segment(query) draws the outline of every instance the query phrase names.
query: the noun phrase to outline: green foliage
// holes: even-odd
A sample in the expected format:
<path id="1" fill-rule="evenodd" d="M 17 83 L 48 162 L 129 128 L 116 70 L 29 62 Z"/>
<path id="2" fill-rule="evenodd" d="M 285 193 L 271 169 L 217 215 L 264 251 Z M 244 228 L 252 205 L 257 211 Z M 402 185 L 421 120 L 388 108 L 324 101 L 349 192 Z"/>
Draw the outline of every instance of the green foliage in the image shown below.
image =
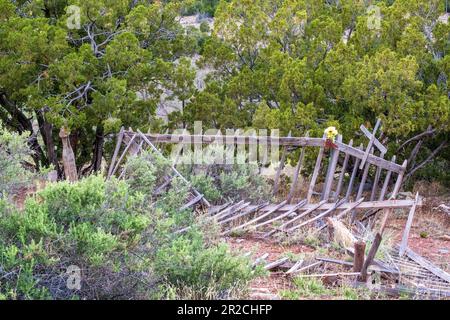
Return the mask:
<path id="1" fill-rule="evenodd" d="M 200 27 L 199 28 L 201 32 L 208 33 L 210 32 L 210 28 L 208 23 L 205 21 L 204 21 L 200 24 Z"/>
<path id="2" fill-rule="evenodd" d="M 0 121 L 0 196 L 5 194 L 7 192 L 14 192 L 14 189 L 24 186 L 30 182 L 33 175 L 23 167 L 23 162 L 31 159 L 31 153 L 27 145 L 27 133 L 19 134 L 5 130 Z"/>
<path id="3" fill-rule="evenodd" d="M 97 148 L 103 149 L 105 134 L 117 132 L 122 124 L 145 130 L 161 125 L 155 114 L 157 106 L 164 91 L 171 90 L 176 98 L 185 102 L 193 93 L 193 76 L 185 76 L 189 66 L 184 57 L 175 63 L 178 58 L 198 51 L 198 40 L 181 26 L 177 20 L 181 6 L 179 1 L 165 3 L 150 1 L 90 1 L 68 0 L 51 2 L 38 0 L 28 1 L 0 2 L 0 82 L 0 117 L 9 128 L 22 132 L 28 130 L 31 135 L 33 120 L 37 120 L 41 129 L 46 126 L 50 129 L 41 140 L 37 139 L 33 141 L 39 159 L 44 165 L 57 164 L 55 158 L 43 151 L 51 144 L 57 145 L 56 154 L 61 157 L 61 145 L 57 129 L 66 124 L 77 139 L 72 139 L 72 146 L 76 151 L 77 163 L 82 165 L 96 156 L 91 147 L 95 141 L 99 143 Z M 69 28 L 67 24 L 73 20 L 72 14 L 65 9 L 70 5 L 80 6 L 80 28 Z"/>
<path id="4" fill-rule="evenodd" d="M 217 187 L 215 186 L 213 178 L 204 174 L 200 174 L 198 175 L 193 175 L 190 180 L 191 180 L 192 186 L 205 196 L 205 198 L 209 201 L 215 202 L 221 198 L 221 194 Z"/>
<path id="5" fill-rule="evenodd" d="M 211 17 L 213 17 L 217 8 L 217 7 L 220 2 L 220 0 L 193 0 L 189 1 L 186 1 L 188 5 L 184 8 L 183 13 L 185 15 L 201 14 L 205 14 Z"/>
<path id="6" fill-rule="evenodd" d="M 219 245 L 215 247 L 206 248 L 202 240 L 198 235 L 193 239 L 181 237 L 172 242 L 169 246 L 162 248 L 158 253 L 155 263 L 155 271 L 165 278 L 170 283 L 181 287 L 186 286 L 205 294 L 209 285 L 214 285 L 218 292 L 223 294 L 223 291 L 251 280 L 254 276 L 249 259 L 237 257 L 230 253 L 227 245 Z"/>
<path id="7" fill-rule="evenodd" d="M 258 202 L 262 201 L 266 201 L 271 198 L 271 189 L 268 183 L 258 172 L 258 168 L 256 164 L 235 164 L 231 169 L 220 173 L 219 179 L 220 183 L 220 188 L 224 197 L 234 199 L 247 199 Z"/>
<path id="8" fill-rule="evenodd" d="M 249 199 L 255 202 L 267 201 L 272 197 L 271 193 L 272 189 L 267 179 L 260 175 L 257 163 L 253 163 L 245 162 L 245 156 L 240 154 L 233 160 L 233 164 L 219 164 L 225 160 L 226 154 L 225 149 L 221 145 L 211 146 L 202 151 L 201 158 L 196 164 L 195 154 L 187 149 L 180 158 L 178 167 L 182 174 L 189 179 L 192 184 L 210 201 L 215 202 L 221 202 L 231 200 Z"/>
<path id="9" fill-rule="evenodd" d="M 295 289 L 287 291 L 282 291 L 281 296 L 286 299 L 312 298 L 319 298 L 323 296 L 327 295 L 332 292 L 326 288 L 323 284 L 320 279 L 304 277 L 297 277 L 293 279 L 294 286 L 295 284 Z"/>
<path id="10" fill-rule="evenodd" d="M 128 183 L 133 190 L 142 192 L 142 193 L 151 195 L 158 182 L 160 182 L 161 178 L 170 172 L 169 161 L 153 152 L 145 151 L 138 156 L 133 156 L 128 158 L 124 168 L 125 172 L 124 175 Z"/>
<path id="11" fill-rule="evenodd" d="M 149 153 L 130 158 L 127 167 L 129 180 L 121 181 L 114 178 L 107 180 L 100 176 L 91 176 L 75 183 L 63 182 L 49 184 L 35 196 L 27 199 L 22 210 L 17 209 L 5 199 L 0 198 L 0 296 L 5 299 L 72 299 L 147 298 L 157 296 L 170 297 L 167 287 L 180 292 L 185 284 L 195 289 L 200 296 L 214 298 L 228 296 L 235 288 L 243 286 L 256 275 L 247 260 L 231 254 L 227 246 L 217 242 L 211 229 L 205 234 L 201 227 L 193 229 L 184 235 L 175 235 L 175 231 L 194 223 L 196 218 L 189 210 L 182 211 L 178 210 L 187 200 L 188 188 L 180 179 L 174 179 L 171 187 L 162 197 L 155 199 L 146 195 L 152 193 L 155 181 L 159 181 L 168 168 L 166 162 Z M 69 275 L 65 271 L 70 266 L 77 266 L 82 270 L 79 290 L 68 288 Z M 150 189 L 134 188 L 138 173 L 143 173 L 148 168 L 148 175 L 142 175 L 140 182 Z M 152 157 L 152 166 L 148 167 L 149 157 Z M 218 290 L 212 293 L 211 285 Z"/>
<path id="12" fill-rule="evenodd" d="M 205 43 L 199 65 L 212 68 L 204 91 L 197 93 L 188 103 L 182 116 L 170 119 L 179 125 L 192 125 L 193 121 L 200 120 L 207 126 L 218 128 L 280 128 L 283 135 L 302 136 L 309 130 L 311 136 L 321 136 L 323 129 L 332 123 L 347 140 L 354 136 L 362 123 L 369 127 L 380 117 L 383 122 L 382 130 L 391 153 L 407 159 L 414 146 L 413 142 L 403 150 L 396 150 L 402 142 L 426 130 L 430 124 L 438 134 L 424 141 L 416 165 L 424 160 L 443 141 L 447 140 L 450 118 L 449 81 L 449 24 L 438 19 L 444 12 L 443 1 L 377 1 L 369 3 L 354 0 L 319 2 L 312 0 L 271 0 L 249 1 L 233 0 L 221 2 L 217 8 L 212 36 Z M 374 17 L 368 11 L 369 4 L 380 8 L 380 27 L 372 27 Z M 431 166 L 449 166 L 448 147 L 440 153 L 445 160 L 434 161 Z M 423 169 L 416 174 L 423 176 L 431 174 L 433 178 L 442 177 L 442 170 Z M 359 138 L 353 142 L 356 146 L 366 138 Z"/>

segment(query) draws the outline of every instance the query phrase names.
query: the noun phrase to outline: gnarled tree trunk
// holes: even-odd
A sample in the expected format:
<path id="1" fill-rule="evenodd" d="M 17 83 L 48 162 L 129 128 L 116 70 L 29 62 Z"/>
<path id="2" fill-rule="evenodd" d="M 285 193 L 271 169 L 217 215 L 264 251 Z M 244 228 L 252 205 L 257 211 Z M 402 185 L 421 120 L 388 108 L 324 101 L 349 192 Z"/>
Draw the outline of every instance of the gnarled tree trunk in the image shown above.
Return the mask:
<path id="1" fill-rule="evenodd" d="M 66 180 L 73 182 L 78 180 L 78 176 L 76 166 L 74 153 L 71 146 L 69 138 L 70 133 L 67 128 L 62 127 L 60 131 L 59 135 L 62 140 L 63 148 L 63 163 Z"/>

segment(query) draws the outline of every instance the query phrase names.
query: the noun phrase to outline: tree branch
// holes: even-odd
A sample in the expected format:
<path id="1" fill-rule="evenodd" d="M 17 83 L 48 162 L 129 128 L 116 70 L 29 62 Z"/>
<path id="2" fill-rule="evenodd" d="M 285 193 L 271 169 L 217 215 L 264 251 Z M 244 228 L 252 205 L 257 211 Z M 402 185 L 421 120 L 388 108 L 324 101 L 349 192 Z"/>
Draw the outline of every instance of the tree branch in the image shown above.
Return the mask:
<path id="1" fill-rule="evenodd" d="M 436 129 L 432 129 L 431 124 L 427 129 L 427 130 L 411 138 L 402 144 L 397 150 L 397 152 L 398 152 L 405 147 L 405 146 L 413 141 L 418 140 L 424 137 L 429 135 L 433 135 L 436 131 Z"/>
<path id="2" fill-rule="evenodd" d="M 443 141 L 430 155 L 430 156 L 421 163 L 414 168 L 410 170 L 406 176 L 405 181 L 409 179 L 414 173 L 423 167 L 433 159 L 441 150 L 447 146 L 447 141 Z"/>

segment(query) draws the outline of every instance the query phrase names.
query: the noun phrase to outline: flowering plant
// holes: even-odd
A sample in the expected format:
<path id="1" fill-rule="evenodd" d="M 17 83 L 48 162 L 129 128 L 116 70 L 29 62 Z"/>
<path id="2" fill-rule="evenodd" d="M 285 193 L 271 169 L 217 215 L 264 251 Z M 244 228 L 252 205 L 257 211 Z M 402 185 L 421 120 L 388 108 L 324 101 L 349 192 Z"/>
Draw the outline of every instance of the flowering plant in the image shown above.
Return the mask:
<path id="1" fill-rule="evenodd" d="M 338 132 L 334 126 L 333 126 L 326 128 L 324 132 L 327 138 L 328 139 L 334 142 L 336 137 L 338 134 Z"/>

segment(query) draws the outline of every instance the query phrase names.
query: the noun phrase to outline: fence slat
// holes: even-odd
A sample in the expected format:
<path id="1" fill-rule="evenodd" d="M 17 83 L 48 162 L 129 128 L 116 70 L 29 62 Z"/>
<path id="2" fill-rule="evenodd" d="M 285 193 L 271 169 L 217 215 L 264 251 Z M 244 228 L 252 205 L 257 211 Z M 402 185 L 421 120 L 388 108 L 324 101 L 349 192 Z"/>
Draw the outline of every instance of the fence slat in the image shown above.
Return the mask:
<path id="1" fill-rule="evenodd" d="M 391 174 L 392 176 L 392 171 L 389 170 L 386 175 L 382 189 L 379 196 L 379 201 L 385 200 L 384 199 L 389 185 Z M 394 154 L 391 161 L 394 162 L 396 161 L 396 157 Z"/>
<path id="2" fill-rule="evenodd" d="M 299 177 L 302 169 L 305 152 L 305 148 L 302 148 L 294 174 L 293 180 L 289 194 L 287 198 L 287 203 L 290 204 L 294 196 L 297 186 Z"/>
<path id="3" fill-rule="evenodd" d="M 381 174 L 382 167 L 378 167 L 377 168 L 373 184 L 373 186 L 371 194 L 370 201 L 372 201 L 375 199 L 377 190 L 378 189 L 378 185 Z M 385 154 L 383 153 L 379 156 L 382 158 L 384 158 Z"/>
<path id="4" fill-rule="evenodd" d="M 324 148 L 323 145 L 320 149 L 317 157 L 315 166 L 308 191 L 307 198 L 308 203 L 311 202 L 312 196 L 314 191 L 314 187 L 318 176 L 322 160 L 324 152 Z M 326 135 L 324 133 L 323 139 L 327 138 L 326 137 Z"/>
<path id="5" fill-rule="evenodd" d="M 332 149 L 330 157 L 330 161 L 324 186 L 322 195 L 321 200 L 326 200 L 328 201 L 331 191 L 333 184 L 334 176 L 339 156 L 339 150 L 337 149 Z M 338 142 L 342 142 L 342 135 L 340 135 L 336 138 Z"/>
<path id="6" fill-rule="evenodd" d="M 347 190 L 345 198 L 350 199 L 351 194 L 352 192 L 354 181 L 355 181 L 358 170 L 359 164 L 361 160 L 358 158 L 357 158 L 354 165 L 351 177 Z M 363 147 L 363 146 L 362 144 L 357 148 L 362 149 Z"/>
<path id="7" fill-rule="evenodd" d="M 346 171 L 347 168 L 350 155 L 347 153 L 345 153 L 345 156 L 344 161 L 342 166 L 342 170 L 339 178 L 337 187 L 335 195 L 335 199 L 339 198 L 340 194 L 341 193 L 344 180 Z M 352 146 L 353 144 L 353 140 L 351 140 L 350 139 L 349 146 Z"/>

